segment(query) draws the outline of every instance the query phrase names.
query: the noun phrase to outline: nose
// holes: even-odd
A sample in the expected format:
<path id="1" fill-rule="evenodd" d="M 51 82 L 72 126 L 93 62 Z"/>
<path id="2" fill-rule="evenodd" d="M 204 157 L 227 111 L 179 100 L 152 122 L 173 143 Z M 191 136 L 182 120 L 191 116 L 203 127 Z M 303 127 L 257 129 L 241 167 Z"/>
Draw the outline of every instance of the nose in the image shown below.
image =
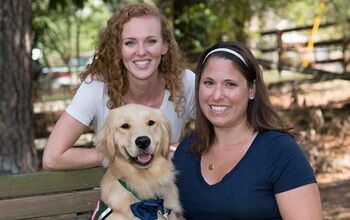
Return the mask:
<path id="1" fill-rule="evenodd" d="M 145 149 L 150 145 L 151 141 L 149 137 L 145 136 L 139 136 L 141 137 L 137 137 L 135 141 L 136 146 L 139 147 L 139 148 L 144 150 Z"/>
<path id="2" fill-rule="evenodd" d="M 223 98 L 224 97 L 224 93 L 221 88 L 220 86 L 216 86 L 214 89 L 213 94 L 213 99 L 215 100 L 219 100 Z"/>
<path id="3" fill-rule="evenodd" d="M 139 44 L 138 48 L 137 49 L 137 55 L 140 55 L 141 56 L 145 54 L 146 53 L 146 49 L 144 45 L 143 44 Z"/>

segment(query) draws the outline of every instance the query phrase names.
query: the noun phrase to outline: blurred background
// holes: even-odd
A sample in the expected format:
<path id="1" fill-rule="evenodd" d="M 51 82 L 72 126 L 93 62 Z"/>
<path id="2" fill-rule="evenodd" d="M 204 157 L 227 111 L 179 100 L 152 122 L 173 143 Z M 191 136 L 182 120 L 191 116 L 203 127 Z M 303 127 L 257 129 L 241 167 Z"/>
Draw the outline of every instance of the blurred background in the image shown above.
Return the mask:
<path id="1" fill-rule="evenodd" d="M 233 40 L 246 43 L 257 57 L 264 73 L 264 78 L 268 85 L 272 103 L 289 123 L 295 126 L 301 134 L 298 140 L 314 169 L 321 187 L 326 219 L 350 219 L 350 64 L 350 2 L 346 0 L 225 0 L 148 0 L 157 5 L 166 17 L 184 54 L 189 62 L 189 68 L 193 69 L 200 54 L 204 49 L 218 41 Z M 70 101 L 80 82 L 79 75 L 91 61 L 99 35 L 113 11 L 120 4 L 132 1 L 112 0 L 1 0 L 0 5 L 0 145 L 0 174 L 12 174 L 39 171 L 42 152 L 48 136 L 59 116 Z M 89 128 L 76 145 L 89 147 L 93 146 L 93 130 Z M 14 3 L 18 11 L 11 10 Z M 6 25 L 9 19 L 12 25 Z"/>

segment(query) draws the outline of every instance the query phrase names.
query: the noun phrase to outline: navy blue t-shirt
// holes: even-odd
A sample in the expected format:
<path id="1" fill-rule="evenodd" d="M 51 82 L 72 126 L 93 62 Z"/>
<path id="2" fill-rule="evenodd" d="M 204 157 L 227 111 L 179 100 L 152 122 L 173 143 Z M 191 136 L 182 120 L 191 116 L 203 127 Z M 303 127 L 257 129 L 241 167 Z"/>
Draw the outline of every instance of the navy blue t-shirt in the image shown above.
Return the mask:
<path id="1" fill-rule="evenodd" d="M 177 185 L 179 188 L 180 200 L 185 212 L 185 218 L 188 220 L 203 220 L 262 219 L 282 219 L 280 215 L 274 195 L 300 186 L 317 182 L 314 173 L 303 152 L 294 140 L 289 134 L 275 131 L 266 131 L 258 134 L 246 153 L 236 166 L 231 171 L 225 175 L 221 181 L 213 185 L 207 184 L 201 174 L 200 163 L 200 158 L 188 152 L 190 146 L 193 139 L 194 135 L 190 135 L 183 140 L 178 147 L 174 155 L 173 159 L 177 172 Z"/>

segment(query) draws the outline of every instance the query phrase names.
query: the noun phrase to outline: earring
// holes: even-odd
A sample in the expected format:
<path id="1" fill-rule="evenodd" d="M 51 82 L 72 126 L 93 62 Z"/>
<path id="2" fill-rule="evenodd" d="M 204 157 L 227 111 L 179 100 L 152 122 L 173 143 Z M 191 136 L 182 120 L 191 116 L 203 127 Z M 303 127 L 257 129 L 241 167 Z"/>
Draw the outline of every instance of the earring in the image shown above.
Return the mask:
<path id="1" fill-rule="evenodd" d="M 250 96 L 249 99 L 252 100 L 256 97 L 253 96 Z"/>

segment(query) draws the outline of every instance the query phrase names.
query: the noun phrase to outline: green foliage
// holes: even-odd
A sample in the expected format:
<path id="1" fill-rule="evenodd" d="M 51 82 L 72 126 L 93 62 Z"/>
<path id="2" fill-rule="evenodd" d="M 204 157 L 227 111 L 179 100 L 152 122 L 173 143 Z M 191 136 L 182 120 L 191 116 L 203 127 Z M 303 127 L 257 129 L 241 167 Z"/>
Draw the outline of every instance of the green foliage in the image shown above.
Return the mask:
<path id="1" fill-rule="evenodd" d="M 174 23 L 175 29 L 175 35 L 182 49 L 186 51 L 197 52 L 203 51 L 203 49 L 224 37 L 230 37 L 233 35 L 228 31 L 230 28 L 230 24 L 228 20 L 221 17 L 214 13 L 212 9 L 203 3 L 199 3 L 189 7 L 185 7 L 184 11 L 179 17 L 175 19 Z"/>
<path id="2" fill-rule="evenodd" d="M 208 1 L 210 0 L 204 2 L 185 7 L 184 9 L 176 19 L 174 22 L 175 26 L 175 34 L 181 47 L 186 51 L 196 52 L 201 51 L 209 45 L 222 40 L 235 40 L 243 42 L 247 42 L 248 28 L 249 22 L 254 13 L 254 6 L 261 3 L 255 1 L 239 0 L 231 1 L 233 0 L 224 0 Z"/>
<path id="3" fill-rule="evenodd" d="M 307 25 L 312 24 L 318 12 L 320 3 L 323 1 L 325 5 L 324 11 L 321 15 L 321 23 L 332 22 L 340 22 L 349 20 L 350 16 L 350 9 L 348 0 L 291 0 L 287 1 L 279 0 L 263 0 L 261 9 L 267 9 L 273 11 L 273 13 L 280 17 L 289 21 L 295 25 Z M 264 12 L 264 10 L 260 10 L 260 14 Z"/>
<path id="4" fill-rule="evenodd" d="M 349 36 L 350 34 L 350 12 L 349 1 L 347 0 L 328 0 L 327 2 L 326 0 L 326 5 L 325 16 L 329 17 L 334 21 L 336 21 L 340 23 L 341 27 L 341 31 L 345 36 Z"/>
<path id="5" fill-rule="evenodd" d="M 71 4 L 75 5 L 77 8 L 82 9 L 84 7 L 85 1 L 86 0 L 49 0 L 48 4 L 48 8 L 51 10 L 54 10 L 59 11 L 59 10 L 63 11 Z"/>
<path id="6" fill-rule="evenodd" d="M 266 18 L 266 14 L 271 13 L 275 15 L 277 19 L 287 20 L 290 26 L 307 25 L 313 24 L 321 0 L 261 0 L 257 1 L 251 0 L 225 0 L 183 1 L 182 11 L 173 11 L 174 0 L 154 0 L 169 20 L 170 26 L 174 28 L 174 32 L 181 48 L 188 52 L 200 52 L 210 45 L 220 40 L 235 40 L 247 43 L 252 36 L 258 37 L 259 30 L 251 30 L 250 26 L 253 16 L 258 17 L 259 27 L 263 27 Z M 47 57 L 61 57 L 60 63 L 65 63 L 69 57 L 73 57 L 78 54 L 77 45 L 78 33 L 80 34 L 79 51 L 83 54 L 93 51 L 100 32 L 114 8 L 123 3 L 139 0 L 100 0 L 100 5 L 96 5 L 94 0 L 33 0 L 33 16 L 34 46 L 43 50 Z M 321 23 L 336 21 L 343 23 L 342 27 L 326 31 L 325 35 L 332 32 L 332 36 L 349 34 L 349 27 L 350 7 L 345 7 L 349 0 L 324 0 L 326 5 L 325 9 L 321 17 Z M 44 58 L 40 61 L 50 64 L 52 60 Z"/>
<path id="7" fill-rule="evenodd" d="M 104 26 L 110 14 L 110 13 L 102 2 L 98 5 L 91 0 L 85 1 L 73 1 L 77 3 L 65 1 L 59 1 L 59 4 L 55 1 L 49 0 L 33 0 L 32 5 L 33 17 L 34 47 L 39 48 L 44 55 L 40 61 L 44 66 L 59 65 L 68 65 L 70 58 L 83 55 L 87 55 L 95 49 L 95 43 L 98 39 L 99 33 Z M 56 2 L 55 5 L 51 2 Z"/>
<path id="8" fill-rule="evenodd" d="M 266 0 L 264 4 L 268 8 L 273 11 L 276 15 L 282 18 L 287 20 L 296 25 L 303 25 L 312 24 L 314 20 L 314 18 L 317 14 L 318 10 L 319 0 L 302 0 L 304 1 L 298 0 L 282 1 Z"/>
<path id="9" fill-rule="evenodd" d="M 186 7 L 183 14 L 174 21 L 175 27 L 180 27 L 175 29 L 175 35 L 181 47 L 187 50 L 196 51 L 200 51 L 203 49 L 205 40 L 207 37 L 207 28 L 208 24 L 211 20 L 215 20 L 216 18 L 206 6 L 202 3 L 190 7 Z"/>

